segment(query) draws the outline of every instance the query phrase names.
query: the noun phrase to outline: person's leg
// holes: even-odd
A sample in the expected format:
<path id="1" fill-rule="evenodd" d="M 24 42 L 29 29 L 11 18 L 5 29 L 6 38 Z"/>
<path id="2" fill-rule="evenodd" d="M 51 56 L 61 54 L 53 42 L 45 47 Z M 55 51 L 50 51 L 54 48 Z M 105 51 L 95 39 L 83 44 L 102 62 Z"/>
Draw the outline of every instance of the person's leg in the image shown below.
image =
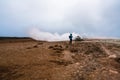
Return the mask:
<path id="1" fill-rule="evenodd" d="M 71 40 L 71 45 L 72 43 L 72 38 Z"/>
<path id="2" fill-rule="evenodd" d="M 72 39 L 70 39 L 70 46 L 72 43 Z"/>

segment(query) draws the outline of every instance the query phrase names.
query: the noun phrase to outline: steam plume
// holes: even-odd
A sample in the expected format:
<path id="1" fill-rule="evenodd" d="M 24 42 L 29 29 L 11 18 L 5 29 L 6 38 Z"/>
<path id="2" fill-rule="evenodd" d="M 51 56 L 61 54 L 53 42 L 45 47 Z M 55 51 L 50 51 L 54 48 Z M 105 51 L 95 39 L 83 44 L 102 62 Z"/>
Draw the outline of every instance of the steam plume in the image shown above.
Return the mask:
<path id="1" fill-rule="evenodd" d="M 34 39 L 37 40 L 50 41 L 64 41 L 69 40 L 69 37 L 70 33 L 65 33 L 61 35 L 57 33 L 53 33 L 53 34 L 49 32 L 45 32 L 38 30 L 40 29 L 34 28 L 29 31 L 29 36 Z M 73 33 L 73 38 L 74 38 L 80 34 L 76 33 L 73 32 L 72 35 Z"/>

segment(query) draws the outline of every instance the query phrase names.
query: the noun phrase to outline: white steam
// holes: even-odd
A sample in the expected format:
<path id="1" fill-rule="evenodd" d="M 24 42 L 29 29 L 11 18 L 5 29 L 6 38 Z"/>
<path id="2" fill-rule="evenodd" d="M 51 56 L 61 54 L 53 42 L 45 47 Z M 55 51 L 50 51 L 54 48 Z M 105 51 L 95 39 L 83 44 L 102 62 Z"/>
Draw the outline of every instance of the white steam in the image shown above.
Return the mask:
<path id="1" fill-rule="evenodd" d="M 32 28 L 30 29 L 28 34 L 30 35 L 28 36 L 36 40 L 47 41 L 65 41 L 69 40 L 69 37 L 70 33 L 69 32 L 67 33 L 61 34 L 61 35 L 57 33 L 53 33 L 47 32 L 42 31 L 37 28 Z M 78 36 L 79 36 L 84 39 L 88 39 L 86 38 L 91 39 L 119 39 L 115 37 L 98 36 L 94 34 L 86 33 L 81 34 L 73 32 L 72 35 L 73 35 L 73 39 L 74 39 Z"/>
<path id="2" fill-rule="evenodd" d="M 57 33 L 51 34 L 53 33 L 48 32 L 44 32 L 39 30 L 40 29 L 34 28 L 29 31 L 29 36 L 32 38 L 36 40 L 49 41 L 64 41 L 69 40 L 69 37 L 70 33 L 65 33 L 61 35 Z M 77 33 L 71 33 L 73 34 L 73 38 L 76 38 L 74 37 L 79 36 L 79 34 Z"/>

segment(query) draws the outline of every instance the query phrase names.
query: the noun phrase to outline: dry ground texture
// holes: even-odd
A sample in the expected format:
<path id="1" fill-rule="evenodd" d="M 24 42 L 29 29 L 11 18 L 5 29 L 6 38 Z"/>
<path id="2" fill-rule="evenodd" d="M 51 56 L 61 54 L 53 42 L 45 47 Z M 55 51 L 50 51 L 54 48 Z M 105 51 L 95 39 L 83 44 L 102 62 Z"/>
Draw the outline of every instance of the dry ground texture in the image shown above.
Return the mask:
<path id="1" fill-rule="evenodd" d="M 36 41 L 29 39 L 9 39 L 7 40 L 0 40 L 0 80 L 120 80 L 120 44 L 103 42 L 99 41 L 90 41 L 74 42 L 70 47 L 69 42 L 44 42 Z"/>

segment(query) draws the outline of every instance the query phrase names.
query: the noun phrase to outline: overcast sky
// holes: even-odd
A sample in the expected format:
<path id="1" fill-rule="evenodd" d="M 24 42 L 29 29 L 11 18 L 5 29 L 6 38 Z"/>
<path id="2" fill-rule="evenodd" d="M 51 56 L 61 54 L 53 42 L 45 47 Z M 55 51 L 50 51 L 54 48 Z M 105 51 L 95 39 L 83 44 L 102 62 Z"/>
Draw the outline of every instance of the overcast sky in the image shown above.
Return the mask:
<path id="1" fill-rule="evenodd" d="M 36 28 L 42 31 L 53 33 L 57 32 L 57 33 L 61 34 L 66 33 L 71 33 L 73 32 L 83 34 L 108 37 L 119 37 L 120 39 L 120 0 L 0 0 L 0 36 L 29 36 L 29 34 L 28 33 L 30 29 Z"/>

